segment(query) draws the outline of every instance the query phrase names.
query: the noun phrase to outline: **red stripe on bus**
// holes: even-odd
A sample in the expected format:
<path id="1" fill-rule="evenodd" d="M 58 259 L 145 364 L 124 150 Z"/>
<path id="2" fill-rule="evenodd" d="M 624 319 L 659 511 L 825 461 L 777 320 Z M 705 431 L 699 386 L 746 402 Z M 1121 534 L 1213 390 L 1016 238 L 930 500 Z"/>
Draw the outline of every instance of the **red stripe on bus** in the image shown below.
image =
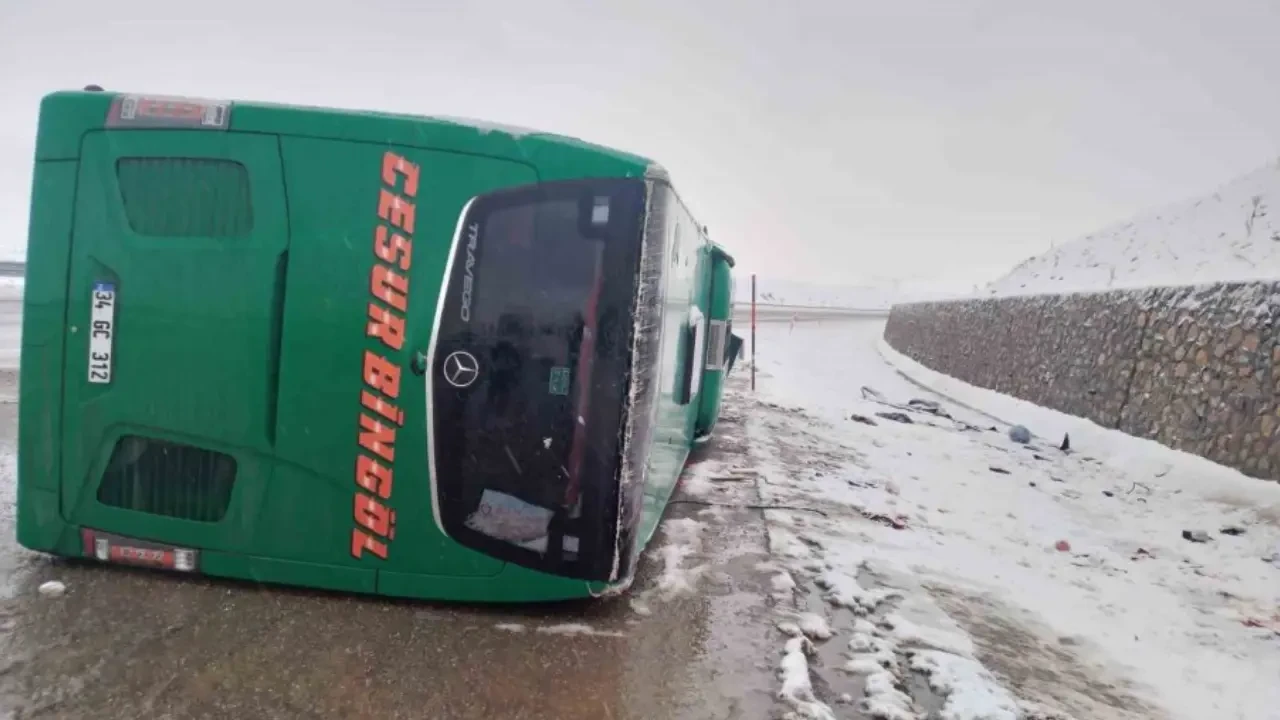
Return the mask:
<path id="1" fill-rule="evenodd" d="M 592 289 L 584 310 L 584 327 L 578 362 L 578 391 L 575 411 L 573 440 L 570 450 L 568 473 L 569 483 L 566 490 L 565 503 L 570 510 L 577 505 L 581 488 L 580 478 L 587 437 L 586 418 L 589 412 L 591 393 L 591 383 L 598 322 L 598 306 L 603 284 L 603 247 L 598 246 L 596 250 L 594 279 Z"/>

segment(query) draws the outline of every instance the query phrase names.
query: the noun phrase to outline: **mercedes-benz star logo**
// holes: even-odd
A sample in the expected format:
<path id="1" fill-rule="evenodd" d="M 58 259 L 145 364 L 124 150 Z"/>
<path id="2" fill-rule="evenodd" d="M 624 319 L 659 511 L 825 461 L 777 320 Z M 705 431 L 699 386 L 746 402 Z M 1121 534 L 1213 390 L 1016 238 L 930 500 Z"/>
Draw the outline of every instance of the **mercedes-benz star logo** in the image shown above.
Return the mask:
<path id="1" fill-rule="evenodd" d="M 453 386 L 460 389 L 468 387 L 473 384 L 478 377 L 479 371 L 478 361 L 473 355 L 465 351 L 455 351 L 446 358 L 443 367 L 443 375 L 447 382 Z"/>

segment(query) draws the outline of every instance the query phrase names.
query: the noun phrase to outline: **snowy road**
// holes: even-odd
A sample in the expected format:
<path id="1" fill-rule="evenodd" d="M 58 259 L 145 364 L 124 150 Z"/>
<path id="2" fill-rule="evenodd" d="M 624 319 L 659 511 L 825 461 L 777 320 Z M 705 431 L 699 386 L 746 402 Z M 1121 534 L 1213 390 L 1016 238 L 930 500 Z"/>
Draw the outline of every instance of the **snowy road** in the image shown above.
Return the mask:
<path id="1" fill-rule="evenodd" d="M 1003 423 L 913 386 L 877 350 L 883 320 L 762 323 L 758 333 L 759 385 L 753 396 L 737 372 L 716 441 L 699 454 L 630 595 L 604 603 L 513 609 L 401 603 L 116 570 L 58 562 L 20 550 L 12 540 L 14 405 L 0 404 L 0 685 L 0 709 L 19 717 L 336 717 L 748 719 L 805 718 L 948 720 L 1275 720 L 1280 718 L 1280 564 L 1263 561 L 1280 543 L 1280 489 L 1145 443 L 1072 429 L 1072 453 L 1056 448 L 1069 422 L 972 392 L 962 400 L 977 408 L 988 400 L 1004 420 L 1021 420 L 1050 437 L 1023 447 L 1008 440 Z M 950 417 L 887 406 L 914 399 L 935 400 Z M 44 599 L 35 588 L 50 578 L 67 583 L 66 596 Z M 1183 540 L 1183 529 L 1204 530 L 1209 542 Z"/>
<path id="2" fill-rule="evenodd" d="M 922 711 L 953 720 L 1074 717 L 1078 720 L 1141 718 L 1275 720 L 1280 712 L 1280 557 L 1280 488 L 1145 442 L 1079 427 L 1069 454 L 1057 449 L 1070 420 L 970 388 L 966 399 L 1055 434 L 1025 446 L 1010 441 L 1003 425 L 914 386 L 876 352 L 881 322 L 851 322 L 845 328 L 765 326 L 760 337 L 760 397 L 748 405 L 747 438 L 762 501 L 812 510 L 766 512 L 780 607 L 798 613 L 796 626 L 833 633 L 809 660 L 794 639 L 784 660 L 786 694 L 800 717 L 868 717 L 838 702 L 842 693 L 889 718 L 914 718 Z M 957 421 L 917 411 L 902 412 L 862 397 L 865 385 L 900 405 L 914 398 L 938 401 Z M 1206 543 L 1183 539 L 1183 530 L 1204 531 Z M 896 412 L 911 424 L 876 416 Z"/>

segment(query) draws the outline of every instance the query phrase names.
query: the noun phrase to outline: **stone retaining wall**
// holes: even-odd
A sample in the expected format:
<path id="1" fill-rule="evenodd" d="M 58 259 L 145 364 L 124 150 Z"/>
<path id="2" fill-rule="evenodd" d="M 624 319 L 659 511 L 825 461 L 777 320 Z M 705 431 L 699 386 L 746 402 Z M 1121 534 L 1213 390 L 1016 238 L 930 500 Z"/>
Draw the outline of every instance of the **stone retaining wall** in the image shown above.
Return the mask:
<path id="1" fill-rule="evenodd" d="M 1275 282 L 940 302 L 894 306 L 886 326 L 885 339 L 893 348 L 934 370 L 965 381 L 1211 459 L 1255 477 L 1280 481 L 1280 282 Z"/>

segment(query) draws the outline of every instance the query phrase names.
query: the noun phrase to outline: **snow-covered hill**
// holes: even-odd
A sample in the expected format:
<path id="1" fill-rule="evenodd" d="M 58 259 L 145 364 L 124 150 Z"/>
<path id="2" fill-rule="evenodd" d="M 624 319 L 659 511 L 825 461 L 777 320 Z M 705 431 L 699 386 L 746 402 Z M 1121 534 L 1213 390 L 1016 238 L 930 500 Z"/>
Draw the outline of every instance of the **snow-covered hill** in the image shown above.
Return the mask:
<path id="1" fill-rule="evenodd" d="M 1101 290 L 1280 278 L 1280 159 L 1220 187 L 1216 193 L 1198 199 L 1177 203 L 1064 244 L 1042 255 L 1029 259 L 985 289 L 985 294 L 1001 296 L 1052 293 L 1087 292 Z"/>

